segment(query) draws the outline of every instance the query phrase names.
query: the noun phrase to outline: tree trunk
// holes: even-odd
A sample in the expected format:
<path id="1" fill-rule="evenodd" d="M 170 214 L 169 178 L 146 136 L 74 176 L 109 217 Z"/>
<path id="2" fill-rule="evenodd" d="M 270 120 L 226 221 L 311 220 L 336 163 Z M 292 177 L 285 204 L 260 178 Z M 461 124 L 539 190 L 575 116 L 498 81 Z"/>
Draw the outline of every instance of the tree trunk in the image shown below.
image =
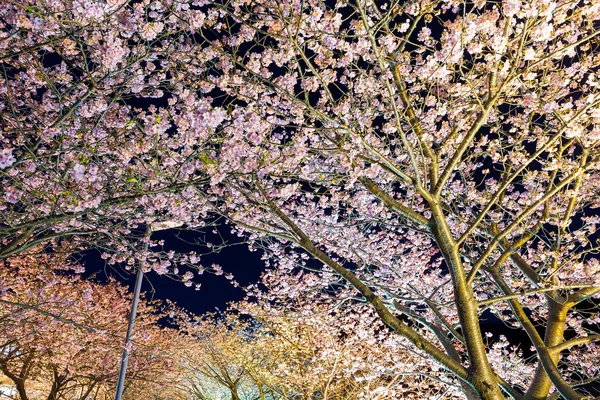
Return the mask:
<path id="1" fill-rule="evenodd" d="M 237 392 L 237 388 L 233 387 L 235 388 L 230 388 L 231 394 L 231 400 L 241 400 Z"/>
<path id="2" fill-rule="evenodd" d="M 20 382 L 15 382 L 15 384 L 17 391 L 19 394 L 20 400 L 29 400 L 25 389 L 24 381 L 20 380 Z"/>
<path id="3" fill-rule="evenodd" d="M 552 298 L 547 298 L 548 308 L 548 313 L 547 324 L 544 336 L 544 342 L 547 347 L 550 348 L 561 343 L 564 336 L 565 327 L 568 308 L 556 302 Z M 539 400 L 546 399 L 552 385 L 550 380 L 540 362 L 538 364 L 532 383 L 524 398 L 528 400 Z M 560 354 L 557 353 L 551 355 L 552 362 L 557 365 Z"/>
<path id="4" fill-rule="evenodd" d="M 25 362 L 21 370 L 22 376 L 20 377 L 14 374 L 9 370 L 5 364 L 0 365 L 0 369 L 2 373 L 12 380 L 19 395 L 20 400 L 29 400 L 25 387 L 25 378 L 21 377 L 26 373 L 27 369 L 32 357 L 28 357 Z"/>
<path id="5" fill-rule="evenodd" d="M 433 216 L 432 231 L 436 242 L 446 262 L 451 274 L 457 311 L 470 363 L 469 374 L 470 382 L 484 400 L 503 400 L 504 397 L 499 386 L 497 378 L 490 365 L 487 357 L 486 348 L 481 332 L 477 302 L 474 297 L 472 289 L 468 283 L 458 246 L 451 234 L 441 207 L 433 201 L 430 204 Z"/>

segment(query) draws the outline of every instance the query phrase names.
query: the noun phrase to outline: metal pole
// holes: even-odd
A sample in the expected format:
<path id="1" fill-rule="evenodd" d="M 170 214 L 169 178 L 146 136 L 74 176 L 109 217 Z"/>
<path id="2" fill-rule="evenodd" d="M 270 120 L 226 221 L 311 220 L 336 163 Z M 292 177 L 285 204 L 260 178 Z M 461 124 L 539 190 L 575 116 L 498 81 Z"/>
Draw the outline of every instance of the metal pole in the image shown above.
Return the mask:
<path id="1" fill-rule="evenodd" d="M 116 389 L 115 400 L 121 400 L 122 395 L 124 388 L 124 384 L 125 378 L 129 355 L 129 348 L 131 344 L 131 337 L 133 333 L 134 324 L 136 316 L 140 293 L 144 275 L 140 266 L 138 268 L 135 285 L 133 301 L 129 318 L 128 328 L 126 336 L 125 345 L 122 358 L 118 380 Z M 145 232 L 148 239 L 152 232 L 150 224 Z M 148 241 L 145 245 L 145 250 L 148 251 Z"/>

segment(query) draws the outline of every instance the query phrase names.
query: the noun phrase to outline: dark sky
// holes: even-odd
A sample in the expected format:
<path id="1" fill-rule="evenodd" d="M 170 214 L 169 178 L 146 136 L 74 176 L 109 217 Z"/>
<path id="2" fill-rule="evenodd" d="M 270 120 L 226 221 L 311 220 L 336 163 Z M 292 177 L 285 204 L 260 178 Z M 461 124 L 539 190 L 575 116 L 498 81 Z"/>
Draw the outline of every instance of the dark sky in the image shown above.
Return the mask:
<path id="1" fill-rule="evenodd" d="M 208 273 L 200 275 L 195 274 L 193 282 L 202 284 L 199 292 L 192 287 L 187 287 L 181 282 L 151 272 L 146 274 L 142 289 L 146 296 L 157 299 L 174 301 L 178 305 L 198 315 L 218 309 L 225 310 L 229 301 L 241 300 L 244 296 L 244 291 L 239 287 L 234 287 L 231 282 L 222 275 L 218 276 Z M 252 283 L 257 282 L 264 267 L 264 262 L 260 258 L 260 251 L 250 252 L 246 244 L 241 243 L 235 244 L 240 239 L 221 233 L 227 242 L 232 244 L 218 253 L 201 256 L 203 266 L 209 266 L 213 263 L 219 264 L 223 269 L 224 273 L 233 273 L 235 280 L 242 286 Z M 123 283 L 129 285 L 132 292 L 136 276 L 132 273 L 126 273 L 120 268 L 106 265 L 97 251 L 90 251 L 85 254 L 86 275 L 96 274 L 96 281 L 106 281 L 107 276 L 113 276 Z M 192 244 L 196 238 L 206 236 L 200 232 L 169 230 L 153 233 L 152 239 L 156 240 L 165 239 L 164 249 L 180 252 L 196 251 L 203 254 L 207 248 Z M 180 274 L 185 271 L 180 267 Z"/>

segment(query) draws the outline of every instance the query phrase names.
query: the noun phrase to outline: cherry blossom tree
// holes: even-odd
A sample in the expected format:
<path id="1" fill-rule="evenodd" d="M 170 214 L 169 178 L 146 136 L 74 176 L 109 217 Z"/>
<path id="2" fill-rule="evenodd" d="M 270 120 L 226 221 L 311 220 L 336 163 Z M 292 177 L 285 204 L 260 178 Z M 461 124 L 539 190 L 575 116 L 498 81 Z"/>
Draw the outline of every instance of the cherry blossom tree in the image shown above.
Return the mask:
<path id="1" fill-rule="evenodd" d="M 173 59 L 173 43 L 167 37 L 191 29 L 178 23 L 172 10 L 161 3 L 143 2 L 130 6 L 127 1 L 41 1 L 4 1 L 0 6 L 0 54 L 2 77 L 0 85 L 1 120 L 0 127 L 0 178 L 2 189 L 0 208 L 0 258 L 24 252 L 53 240 L 66 242 L 82 249 L 93 247 L 101 250 L 109 264 L 121 263 L 131 267 L 137 259 L 145 270 L 152 269 L 162 274 L 173 273 L 173 256 L 160 256 L 159 252 L 142 251 L 145 228 L 154 222 L 181 220 L 197 227 L 203 225 L 203 213 L 196 203 L 186 204 L 190 185 L 200 184 L 207 178 L 196 171 L 208 132 L 219 126 L 226 112 L 191 93 L 172 76 L 182 65 L 182 60 Z M 190 105 L 180 113 L 173 107 L 162 107 L 166 93 L 186 95 Z M 204 271 L 195 255 L 177 260 Z M 173 121 L 188 125 L 189 129 L 177 128 Z M 199 136 L 199 128 L 206 132 Z"/>
<path id="2" fill-rule="evenodd" d="M 462 398 L 460 385 L 453 376 L 406 348 L 405 340 L 387 328 L 368 305 L 356 304 L 350 317 L 347 309 L 328 309 L 328 302 L 319 304 L 312 299 L 297 300 L 293 305 L 286 300 L 284 308 L 275 306 L 272 301 L 264 302 L 270 294 L 263 292 L 260 300 L 232 305 L 234 312 L 217 317 L 209 316 L 183 322 L 180 327 L 196 340 L 198 344 L 188 346 L 184 350 L 190 389 L 199 399 L 312 399 L 382 399 Z"/>
<path id="3" fill-rule="evenodd" d="M 448 0 L 374 1 L 178 1 L 31 1 L 0 4 L 2 87 L 0 174 L 4 192 L 0 220 L 1 256 L 6 257 L 52 239 L 68 238 L 81 247 L 93 245 L 104 249 L 107 260 L 133 264 L 137 256 L 145 267 L 172 274 L 175 259 L 145 253 L 131 236 L 150 222 L 175 219 L 199 229 L 220 216 L 228 219 L 235 232 L 265 253 L 265 261 L 290 273 L 301 267 L 315 270 L 314 290 L 352 316 L 354 302 L 367 302 L 386 325 L 414 345 L 413 349 L 461 380 L 467 398 L 585 399 L 587 383 L 598 379 L 598 294 L 600 289 L 597 228 L 600 202 L 598 63 L 600 5 L 592 0 L 468 1 Z M 525 334 L 535 357 L 528 357 L 505 341 L 488 342 L 482 320 L 491 315 Z M 306 287 L 305 281 L 292 288 L 283 277 L 279 289 L 292 295 Z M 197 265 L 197 255 L 182 255 L 181 262 Z"/>
<path id="4" fill-rule="evenodd" d="M 547 398 L 552 391 L 568 399 L 585 398 L 585 383 L 597 379 L 598 314 L 585 309 L 600 290 L 597 235 L 599 114 L 597 86 L 599 5 L 595 2 L 554 1 L 502 2 L 417 1 L 403 2 L 298 2 L 231 2 L 219 9 L 231 19 L 219 26 L 224 37 L 213 39 L 207 28 L 199 34 L 210 45 L 211 61 L 222 68 L 213 79 L 218 88 L 235 99 L 230 124 L 224 124 L 205 172 L 212 176 L 209 192 L 215 209 L 261 245 L 273 262 L 285 267 L 324 268 L 318 285 L 324 288 L 349 285 L 375 309 L 382 320 L 421 351 L 465 382 L 481 398 Z M 508 344 L 488 347 L 480 323 L 487 312 L 526 334 L 536 357 L 528 359 Z M 192 59 L 200 68 L 206 65 L 201 49 Z"/>
<path id="5" fill-rule="evenodd" d="M 20 400 L 49 399 L 99 399 L 113 396 L 127 322 L 130 298 L 126 288 L 113 282 L 105 286 L 81 279 L 78 275 L 60 273 L 54 268 L 71 269 L 77 266 L 61 261 L 54 255 L 31 257 L 12 257 L 2 262 L 0 270 L 0 319 L 0 372 L 12 381 Z M 160 315 L 154 305 L 144 302 L 141 306 L 132 346 L 126 398 L 160 398 L 170 391 L 177 394 L 177 362 L 173 355 L 175 349 L 183 345 L 182 338 L 173 330 L 159 327 L 156 322 Z"/>

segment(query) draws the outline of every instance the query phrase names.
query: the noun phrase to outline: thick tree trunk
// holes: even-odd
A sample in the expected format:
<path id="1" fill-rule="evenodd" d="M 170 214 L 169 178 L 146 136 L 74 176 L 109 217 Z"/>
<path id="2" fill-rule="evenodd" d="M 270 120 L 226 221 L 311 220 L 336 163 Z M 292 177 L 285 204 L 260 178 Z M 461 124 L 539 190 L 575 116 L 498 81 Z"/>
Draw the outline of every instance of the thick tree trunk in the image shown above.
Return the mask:
<path id="1" fill-rule="evenodd" d="M 566 323 L 566 316 L 568 311 L 568 307 L 562 305 L 547 297 L 548 307 L 548 313 L 547 324 L 544 337 L 544 342 L 547 347 L 550 348 L 561 343 L 563 339 Z M 538 400 L 546 399 L 552 386 L 551 382 L 541 363 L 538 364 L 531 386 L 525 395 L 525 399 Z M 551 353 L 552 362 L 557 365 L 559 358 L 559 353 Z"/>
<path id="2" fill-rule="evenodd" d="M 230 388 L 231 394 L 231 400 L 241 400 L 238 393 L 237 392 L 237 388 Z"/>
<path id="3" fill-rule="evenodd" d="M 483 400 L 499 400 L 504 399 L 495 374 L 490 366 L 486 351 L 486 347 L 481 332 L 477 302 L 474 297 L 472 289 L 468 283 L 458 246 L 451 234 L 441 207 L 437 203 L 430 203 L 433 215 L 432 230 L 435 240 L 447 264 L 451 274 L 457 311 L 470 363 L 469 374 L 470 381 Z"/>
<path id="4" fill-rule="evenodd" d="M 19 394 L 19 396 L 20 400 L 29 400 L 29 399 L 26 392 L 24 384 L 24 381 L 19 381 L 21 382 L 15 382 L 15 384 L 17 391 Z"/>
<path id="5" fill-rule="evenodd" d="M 2 373 L 12 380 L 19 395 L 20 400 L 29 400 L 25 387 L 25 378 L 28 367 L 33 357 L 29 356 L 25 361 L 21 370 L 20 376 L 15 375 L 9 370 L 5 364 L 0 364 L 0 369 Z"/>

